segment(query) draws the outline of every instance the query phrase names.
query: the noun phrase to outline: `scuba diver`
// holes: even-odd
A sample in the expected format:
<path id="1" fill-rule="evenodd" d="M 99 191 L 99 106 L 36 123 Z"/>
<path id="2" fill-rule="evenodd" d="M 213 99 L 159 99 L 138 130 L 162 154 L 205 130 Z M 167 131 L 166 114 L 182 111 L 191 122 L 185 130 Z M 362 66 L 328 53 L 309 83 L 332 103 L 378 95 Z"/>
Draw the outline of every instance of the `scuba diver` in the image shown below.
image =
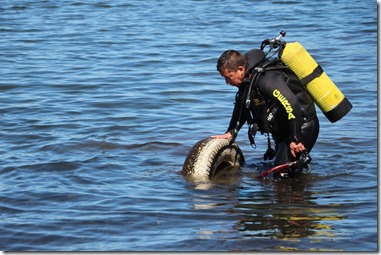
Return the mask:
<path id="1" fill-rule="evenodd" d="M 276 166 L 299 159 L 303 153 L 310 153 L 318 137 L 319 131 L 319 121 L 317 116 L 313 99 L 294 72 L 279 61 L 270 61 L 262 49 L 253 49 L 244 54 L 234 50 L 228 50 L 222 53 L 217 62 L 217 69 L 227 84 L 238 88 L 235 100 L 235 104 L 229 126 L 226 133 L 219 135 L 213 135 L 212 138 L 223 138 L 234 142 L 238 132 L 247 121 L 249 128 L 249 141 L 255 146 L 254 137 L 257 131 L 268 136 L 268 149 L 264 155 L 264 159 L 271 159 L 275 157 L 274 164 Z M 287 177 L 293 177 L 290 175 L 283 175 L 278 172 L 274 172 L 274 178 Z M 275 143 L 275 150 L 271 149 L 270 133 Z"/>
<path id="2" fill-rule="evenodd" d="M 235 100 L 235 105 L 227 132 L 223 134 L 210 137 L 228 139 L 232 145 L 238 133 L 246 121 L 249 126 L 248 135 L 251 145 L 256 148 L 254 138 L 257 131 L 268 136 L 268 148 L 264 155 L 264 160 L 272 160 L 275 156 L 274 167 L 256 177 L 261 178 L 270 173 L 274 174 L 275 179 L 297 176 L 303 168 L 307 168 L 311 158 L 309 154 L 318 138 L 320 125 L 315 108 L 315 103 L 331 123 L 335 123 L 347 114 L 352 108 L 352 104 L 337 87 L 320 66 L 299 42 L 286 43 L 282 38 L 286 35 L 286 31 L 281 31 L 279 37 L 263 40 L 260 49 L 253 49 L 244 54 L 234 50 L 227 50 L 220 56 L 217 62 L 217 70 L 225 80 L 226 84 L 239 88 Z M 270 133 L 275 143 L 275 151 L 271 146 Z M 266 53 L 264 49 L 269 45 L 269 49 Z M 279 57 L 274 57 L 275 53 Z"/>

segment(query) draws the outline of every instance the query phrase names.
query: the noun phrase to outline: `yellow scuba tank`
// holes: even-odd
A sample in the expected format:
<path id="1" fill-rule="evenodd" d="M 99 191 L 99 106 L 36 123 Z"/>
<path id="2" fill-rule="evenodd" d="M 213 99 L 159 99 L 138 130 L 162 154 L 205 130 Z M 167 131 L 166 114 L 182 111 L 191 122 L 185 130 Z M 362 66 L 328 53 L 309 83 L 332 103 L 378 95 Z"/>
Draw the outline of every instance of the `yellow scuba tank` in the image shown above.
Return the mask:
<path id="1" fill-rule="evenodd" d="M 285 43 L 283 49 L 279 52 L 279 56 L 282 61 L 296 74 L 312 97 L 315 102 L 322 111 L 325 116 L 333 123 L 344 117 L 353 107 L 349 101 L 337 87 L 320 66 L 315 61 L 300 43 L 296 42 Z"/>

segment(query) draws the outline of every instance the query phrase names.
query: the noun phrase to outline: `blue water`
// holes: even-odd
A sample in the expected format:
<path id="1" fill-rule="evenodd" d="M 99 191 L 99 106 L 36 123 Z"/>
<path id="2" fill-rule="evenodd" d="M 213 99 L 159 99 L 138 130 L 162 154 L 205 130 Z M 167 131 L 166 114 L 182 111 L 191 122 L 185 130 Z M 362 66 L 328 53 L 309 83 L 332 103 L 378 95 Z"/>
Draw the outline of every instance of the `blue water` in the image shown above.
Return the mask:
<path id="1" fill-rule="evenodd" d="M 305 251 L 378 251 L 377 219 L 377 1 L 343 1 L 275 0 L 267 1 L 243 0 L 199 1 L 195 0 L 169 1 L 105 0 L 92 1 L 46 0 L 3 0 L 0 9 L 0 219 L 0 250 L 7 251 Z M 259 47 L 262 40 L 277 36 L 281 30 L 287 31 L 286 42 L 299 41 L 320 64 L 353 105 L 351 112 L 337 123 L 331 124 L 319 110 L 321 129 L 318 141 L 312 152 L 312 172 L 303 174 L 298 180 L 278 182 L 257 180 L 255 176 L 267 168 L 261 157 L 267 148 L 265 137 L 257 136 L 257 150 L 252 149 L 243 130 L 236 139 L 247 160 L 239 175 L 222 180 L 199 184 L 188 182 L 180 173 L 185 158 L 193 144 L 208 136 L 225 132 L 232 110 L 236 89 L 226 85 L 215 69 L 217 59 L 224 50 L 232 48 L 243 51 Z"/>

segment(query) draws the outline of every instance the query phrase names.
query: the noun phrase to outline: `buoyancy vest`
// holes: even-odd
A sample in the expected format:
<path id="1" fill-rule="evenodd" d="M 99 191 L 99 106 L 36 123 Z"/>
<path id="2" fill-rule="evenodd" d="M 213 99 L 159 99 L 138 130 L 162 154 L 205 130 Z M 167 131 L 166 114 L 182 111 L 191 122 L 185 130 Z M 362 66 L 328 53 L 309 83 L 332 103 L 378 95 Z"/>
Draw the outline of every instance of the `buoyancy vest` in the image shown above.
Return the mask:
<path id="1" fill-rule="evenodd" d="M 246 55 L 248 59 L 248 63 L 246 77 L 245 109 L 240 109 L 245 112 L 249 127 L 248 133 L 250 142 L 255 145 L 254 138 L 257 129 L 262 133 L 268 133 L 288 135 L 300 138 L 300 127 L 302 123 L 307 121 L 316 116 L 316 112 L 313 100 L 301 84 L 297 76 L 286 66 L 278 59 L 272 60 L 265 60 L 265 55 L 262 50 L 257 49 L 249 51 Z M 289 125 L 284 125 L 288 122 L 285 110 L 279 107 L 279 103 L 272 98 L 265 98 L 262 96 L 261 89 L 267 81 L 268 84 L 264 86 L 271 86 L 271 81 L 274 76 L 281 76 L 284 84 L 276 84 L 277 86 L 282 85 L 288 86 L 297 98 L 301 108 L 303 118 L 295 120 L 295 124 Z"/>

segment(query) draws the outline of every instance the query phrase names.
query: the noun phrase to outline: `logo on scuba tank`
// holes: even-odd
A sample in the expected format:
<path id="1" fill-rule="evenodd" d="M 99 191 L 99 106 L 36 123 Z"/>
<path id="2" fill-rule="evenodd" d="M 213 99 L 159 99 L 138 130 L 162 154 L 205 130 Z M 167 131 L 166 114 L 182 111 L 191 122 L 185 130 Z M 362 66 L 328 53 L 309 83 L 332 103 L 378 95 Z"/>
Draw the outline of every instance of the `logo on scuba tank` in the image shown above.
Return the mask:
<path id="1" fill-rule="evenodd" d="M 278 99 L 281 104 L 282 104 L 288 115 L 288 120 L 294 119 L 296 118 L 293 113 L 293 109 L 288 100 L 283 96 L 279 90 L 275 89 L 273 92 L 273 96 Z"/>

